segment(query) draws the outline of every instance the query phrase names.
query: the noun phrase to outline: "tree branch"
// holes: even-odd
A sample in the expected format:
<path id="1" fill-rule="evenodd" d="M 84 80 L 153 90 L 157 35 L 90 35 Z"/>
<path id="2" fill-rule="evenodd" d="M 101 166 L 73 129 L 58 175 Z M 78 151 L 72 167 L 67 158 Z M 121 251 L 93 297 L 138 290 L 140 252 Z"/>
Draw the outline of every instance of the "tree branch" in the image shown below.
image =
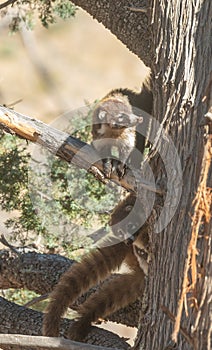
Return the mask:
<path id="1" fill-rule="evenodd" d="M 94 18 L 101 23 L 115 35 L 129 50 L 135 54 L 144 62 L 146 66 L 151 67 L 154 57 L 152 47 L 153 47 L 152 42 L 151 30 L 149 16 L 150 18 L 150 0 L 134 0 L 131 2 L 127 2 L 124 0 L 119 1 L 107 0 L 91 0 L 87 1 L 81 0 L 72 0 L 72 3 L 80 7 L 90 14 Z M 16 2 L 16 0 L 8 0 L 1 4 L 0 5 L 0 10 Z"/>
<path id="2" fill-rule="evenodd" d="M 80 168 L 82 168 L 91 173 L 100 181 L 104 183 L 110 181 L 104 177 L 103 170 L 102 161 L 97 161 L 99 156 L 93 147 L 78 139 L 77 139 L 62 131 L 58 130 L 35 119 L 24 115 L 9 109 L 3 106 L 0 106 L 0 123 L 7 132 L 14 132 L 19 136 L 26 139 L 41 145 L 46 148 L 52 153 L 64 160 L 73 164 Z M 144 179 L 143 180 L 137 171 L 136 178 L 131 170 L 127 169 L 124 177 L 120 180 L 116 174 L 112 174 L 111 179 L 114 182 L 128 190 L 134 191 L 138 185 L 156 193 L 163 193 L 160 188 L 155 187 L 155 185 Z"/>
<path id="3" fill-rule="evenodd" d="M 43 341 L 39 345 L 35 346 L 36 339 L 40 339 L 37 336 L 41 336 L 42 322 L 43 313 L 20 306 L 3 298 L 0 298 L 0 331 L 3 335 L 0 335 L 0 347 L 6 349 L 12 349 L 9 345 L 13 341 L 16 348 L 22 350 L 35 347 L 41 349 L 45 348 L 45 343 L 50 339 L 45 337 Z M 125 341 L 115 334 L 93 326 L 85 340 L 91 344 L 114 348 L 120 348 L 126 350 L 129 346 Z M 63 335 L 68 329 L 72 321 L 67 319 L 62 319 L 61 326 L 61 335 Z M 24 337 L 22 342 L 16 338 L 16 336 L 12 337 L 6 336 L 6 334 L 18 334 L 34 336 L 37 338 Z M 49 342 L 52 344 L 56 342 L 57 345 L 67 345 L 70 343 L 63 342 L 63 339 L 57 338 L 53 338 L 53 343 Z M 26 339 L 33 342 L 26 344 Z M 78 346 L 82 346 L 80 342 Z M 73 350 L 73 347 L 68 349 Z"/>
<path id="4" fill-rule="evenodd" d="M 50 292 L 58 281 L 60 277 L 74 262 L 74 261 L 56 254 L 41 254 L 34 252 L 30 252 L 17 255 L 7 250 L 0 250 L 0 289 L 16 288 L 21 288 L 33 291 L 41 295 L 45 294 Z M 137 327 L 138 323 L 140 305 L 140 301 L 139 300 L 118 311 L 109 316 L 107 319 L 108 320 L 134 327 Z M 84 294 L 72 305 L 72 309 L 77 310 L 77 307 L 89 296 L 101 287 L 101 283 L 100 286 L 93 288 L 88 292 Z M 109 278 L 117 278 L 117 275 L 113 275 Z M 1 325 L 0 330 L 1 332 Z"/>
<path id="5" fill-rule="evenodd" d="M 4 348 L 8 346 L 12 346 L 14 350 L 15 349 L 25 348 L 26 349 L 30 348 L 31 349 L 33 348 L 45 350 L 51 349 L 62 350 L 114 350 L 114 348 L 111 348 L 81 343 L 79 343 L 69 340 L 61 338 L 54 338 L 37 336 L 15 335 L 3 334 L 5 335 L 0 335 L 0 345 Z"/>
<path id="6" fill-rule="evenodd" d="M 142 0 L 135 0 L 131 2 L 126 2 L 126 0 L 117 1 L 109 0 L 90 0 L 86 1 L 82 0 L 71 0 L 75 5 L 79 6 L 100 22 L 116 36 L 120 41 L 126 45 L 128 49 L 138 56 L 145 64 L 145 65 L 151 67 L 153 60 L 152 43 L 149 21 L 149 5 L 150 1 Z M 139 13 L 131 10 L 131 8 L 142 9 Z M 147 9 L 147 13 L 143 12 Z"/>
<path id="7" fill-rule="evenodd" d="M 9 0 L 5 2 L 1 4 L 0 5 L 0 10 L 12 4 L 18 0 Z"/>

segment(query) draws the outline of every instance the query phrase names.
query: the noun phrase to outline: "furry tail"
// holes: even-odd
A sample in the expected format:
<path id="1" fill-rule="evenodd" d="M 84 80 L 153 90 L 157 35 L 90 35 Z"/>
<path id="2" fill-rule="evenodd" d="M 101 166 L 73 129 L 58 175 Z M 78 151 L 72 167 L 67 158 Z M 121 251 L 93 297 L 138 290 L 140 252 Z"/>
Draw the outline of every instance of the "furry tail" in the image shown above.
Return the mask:
<path id="1" fill-rule="evenodd" d="M 83 293 L 87 291 L 90 287 L 95 285 L 108 276 L 113 269 L 119 268 L 125 258 L 129 248 L 127 247 L 125 243 L 122 242 L 113 246 L 104 247 L 93 251 L 84 257 L 82 259 L 80 263 L 76 263 L 64 273 L 56 286 L 50 295 L 50 301 L 45 313 L 43 323 L 43 335 L 50 336 L 59 336 L 60 319 L 71 304 Z"/>
<path id="2" fill-rule="evenodd" d="M 112 313 L 134 301 L 143 294 L 145 283 L 145 276 L 143 271 L 139 268 L 131 273 L 126 274 L 122 274 L 115 279 L 113 279 L 105 284 L 104 288 L 95 293 L 89 298 L 79 307 L 78 311 L 79 315 L 79 319 L 70 327 L 68 335 L 70 339 L 78 341 L 82 341 L 88 333 L 91 327 L 91 323 L 96 321 L 100 318 L 103 318 Z"/>

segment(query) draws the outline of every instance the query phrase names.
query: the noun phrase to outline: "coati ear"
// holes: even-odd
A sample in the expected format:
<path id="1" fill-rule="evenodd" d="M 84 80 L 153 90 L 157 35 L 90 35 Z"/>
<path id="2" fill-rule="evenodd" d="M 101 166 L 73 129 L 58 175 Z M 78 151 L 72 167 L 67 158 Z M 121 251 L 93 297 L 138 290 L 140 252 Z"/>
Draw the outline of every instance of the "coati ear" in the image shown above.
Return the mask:
<path id="1" fill-rule="evenodd" d="M 100 121 L 101 120 L 105 119 L 107 112 L 105 110 L 101 110 L 101 108 L 98 113 L 98 117 Z"/>

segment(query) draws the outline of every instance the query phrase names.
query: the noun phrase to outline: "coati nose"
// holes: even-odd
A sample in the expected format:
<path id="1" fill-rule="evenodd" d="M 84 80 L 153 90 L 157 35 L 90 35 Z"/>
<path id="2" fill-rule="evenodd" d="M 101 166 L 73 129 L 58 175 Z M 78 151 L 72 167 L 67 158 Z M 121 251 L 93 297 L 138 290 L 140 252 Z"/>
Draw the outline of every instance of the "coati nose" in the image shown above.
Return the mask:
<path id="1" fill-rule="evenodd" d="M 143 117 L 139 116 L 135 115 L 137 114 L 129 113 L 130 114 L 125 113 L 121 112 L 123 113 L 119 113 L 118 118 L 118 122 L 121 124 L 128 126 L 133 126 L 137 124 L 142 122 L 143 121 Z"/>
<path id="2" fill-rule="evenodd" d="M 110 125 L 112 128 L 123 129 L 121 128 L 126 128 L 132 126 L 131 120 L 130 119 L 130 115 L 122 112 L 117 115 L 115 115 L 112 119 L 111 117 Z"/>
<path id="3" fill-rule="evenodd" d="M 133 125 L 131 126 L 138 124 L 138 123 L 142 123 L 143 121 L 143 117 L 141 116 L 139 116 L 135 114 L 130 114 L 128 118 L 129 118 L 129 124 Z"/>

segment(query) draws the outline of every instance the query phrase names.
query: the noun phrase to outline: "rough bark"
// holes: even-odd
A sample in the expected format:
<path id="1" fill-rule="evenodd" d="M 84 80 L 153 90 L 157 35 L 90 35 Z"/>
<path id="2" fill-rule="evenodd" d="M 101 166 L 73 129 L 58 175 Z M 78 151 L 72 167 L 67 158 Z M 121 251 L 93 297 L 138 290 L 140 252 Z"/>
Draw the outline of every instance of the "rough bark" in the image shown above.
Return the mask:
<path id="1" fill-rule="evenodd" d="M 154 115 L 171 137 L 176 147 L 181 163 L 183 178 L 180 204 L 170 224 L 161 233 L 153 235 L 153 243 L 155 252 L 150 271 L 146 293 L 148 297 L 148 306 L 146 314 L 140 325 L 136 349 L 148 350 L 153 349 L 174 349 L 174 345 L 179 350 L 209 350 L 211 345 L 211 333 L 212 313 L 210 302 L 212 294 L 211 239 L 211 223 L 209 223 L 211 210 L 211 194 L 209 188 L 212 180 L 210 164 L 211 156 L 211 136 L 208 131 L 212 128 L 205 124 L 205 117 L 211 105 L 210 86 L 211 72 L 211 29 L 212 5 L 211 0 L 181 1 L 152 1 L 152 14 L 155 60 L 152 65 L 154 79 Z M 157 166 L 157 172 L 159 180 L 164 176 L 162 163 L 160 159 L 154 159 L 153 166 Z M 172 181 L 173 199 L 175 194 L 174 190 L 178 184 L 178 179 L 173 171 Z M 197 216 L 199 220 L 197 229 Z"/>
<path id="2" fill-rule="evenodd" d="M 41 254 L 34 252 L 23 253 L 18 256 L 6 250 L 2 250 L 0 253 L 0 289 L 16 288 L 15 289 L 21 288 L 35 292 L 38 294 L 43 295 L 50 292 L 58 281 L 60 277 L 74 262 L 74 261 L 56 254 Z M 134 327 L 138 326 L 138 311 L 140 307 L 140 302 L 139 300 L 118 311 L 107 317 L 108 320 Z M 78 305 L 85 301 L 87 297 L 96 291 L 101 285 L 93 288 L 87 293 L 82 295 L 72 306 L 73 310 L 77 310 Z M 3 312 L 0 317 L 0 332 L 3 331 L 1 319 Z M 109 278 L 116 278 L 118 275 L 114 275 Z M 18 322 L 17 324 L 16 332 L 18 332 Z"/>
<path id="3" fill-rule="evenodd" d="M 57 282 L 62 273 L 63 273 L 72 265 L 74 261 L 64 257 L 54 254 L 40 254 L 35 252 L 21 253 L 17 255 L 7 250 L 0 250 L 0 288 L 2 289 L 17 288 L 21 288 L 33 291 L 39 294 L 44 294 L 49 293 Z"/>
<path id="4" fill-rule="evenodd" d="M 145 64 L 146 66 L 150 66 L 153 56 L 151 37 L 151 32 L 148 18 L 149 16 L 149 12 L 150 0 L 134 0 L 133 2 L 124 0 L 115 1 L 111 0 L 91 0 L 87 1 L 83 0 L 74 0 L 71 2 L 87 11 L 90 15 L 96 19 L 112 32 L 119 39 L 126 45 L 128 49 L 138 56 Z"/>
<path id="5" fill-rule="evenodd" d="M 32 335 L 41 336 L 42 322 L 42 313 L 34 310 L 29 309 L 11 302 L 8 302 L 5 298 L 0 298 L 1 327 L 1 334 L 15 334 Z M 92 329 L 89 333 L 85 340 L 86 343 L 108 347 L 113 348 L 126 349 L 130 346 L 122 339 L 118 336 L 110 332 L 96 327 L 92 327 Z M 63 319 L 61 323 L 61 336 L 65 332 L 70 325 L 72 321 L 65 319 Z M 11 347 L 5 344 L 5 339 L 3 336 L 0 340 L 0 346 L 4 349 L 11 349 Z M 28 347 L 21 347 L 19 346 L 22 350 Z M 30 342 L 28 346 L 29 349 Z"/>

